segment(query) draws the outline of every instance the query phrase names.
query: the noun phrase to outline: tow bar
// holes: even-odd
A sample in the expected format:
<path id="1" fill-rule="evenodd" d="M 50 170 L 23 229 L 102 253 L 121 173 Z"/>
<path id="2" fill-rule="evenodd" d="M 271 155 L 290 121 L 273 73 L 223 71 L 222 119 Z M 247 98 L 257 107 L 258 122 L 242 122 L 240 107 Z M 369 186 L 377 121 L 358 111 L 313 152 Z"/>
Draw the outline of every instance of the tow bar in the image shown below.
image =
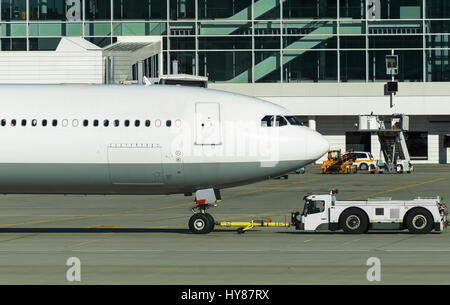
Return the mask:
<path id="1" fill-rule="evenodd" d="M 241 234 L 255 227 L 283 227 L 287 228 L 290 227 L 290 223 L 284 222 L 274 222 L 269 218 L 264 218 L 266 219 L 258 220 L 252 220 L 249 222 L 227 222 L 229 221 L 216 222 L 216 226 L 223 227 L 240 227 L 237 229 L 237 233 Z"/>

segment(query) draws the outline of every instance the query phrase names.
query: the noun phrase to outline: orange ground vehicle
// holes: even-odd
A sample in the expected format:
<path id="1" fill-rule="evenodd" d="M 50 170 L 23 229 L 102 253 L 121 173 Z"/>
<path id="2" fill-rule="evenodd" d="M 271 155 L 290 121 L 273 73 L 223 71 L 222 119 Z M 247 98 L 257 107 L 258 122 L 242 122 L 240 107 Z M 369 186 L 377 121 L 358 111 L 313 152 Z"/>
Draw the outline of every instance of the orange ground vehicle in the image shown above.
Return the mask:
<path id="1" fill-rule="evenodd" d="M 321 170 L 321 174 L 330 173 L 356 173 L 356 167 L 353 163 L 356 158 L 354 152 L 348 152 L 344 154 L 341 154 L 341 150 L 329 150 L 328 153 L 328 159 L 322 163 Z"/>

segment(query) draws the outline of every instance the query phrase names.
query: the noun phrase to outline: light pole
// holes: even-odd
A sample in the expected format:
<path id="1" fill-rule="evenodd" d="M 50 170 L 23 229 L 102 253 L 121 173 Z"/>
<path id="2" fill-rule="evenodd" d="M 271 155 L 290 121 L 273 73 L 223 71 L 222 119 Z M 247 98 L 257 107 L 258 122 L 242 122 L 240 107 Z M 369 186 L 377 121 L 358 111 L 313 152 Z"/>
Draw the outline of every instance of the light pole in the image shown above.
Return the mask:
<path id="1" fill-rule="evenodd" d="M 386 73 L 391 76 L 391 81 L 387 83 L 387 91 L 390 95 L 390 108 L 394 107 L 393 100 L 393 96 L 398 90 L 398 82 L 395 81 L 394 76 L 398 74 L 398 55 L 394 55 L 394 50 L 392 50 L 390 55 L 386 55 L 385 59 L 386 63 Z"/>

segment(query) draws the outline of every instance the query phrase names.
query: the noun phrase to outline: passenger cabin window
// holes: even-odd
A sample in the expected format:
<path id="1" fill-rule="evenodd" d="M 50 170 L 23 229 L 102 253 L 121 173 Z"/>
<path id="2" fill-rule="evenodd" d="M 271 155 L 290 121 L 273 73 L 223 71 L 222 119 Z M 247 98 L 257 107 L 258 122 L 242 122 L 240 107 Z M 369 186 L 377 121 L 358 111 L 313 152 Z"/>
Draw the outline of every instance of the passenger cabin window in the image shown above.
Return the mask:
<path id="1" fill-rule="evenodd" d="M 302 122 L 300 122 L 296 116 L 284 116 L 289 123 L 290 125 L 299 126 L 304 126 Z"/>
<path id="2" fill-rule="evenodd" d="M 261 126 L 264 127 L 271 127 L 273 126 L 274 116 L 272 115 L 266 115 L 261 121 Z"/>
<path id="3" fill-rule="evenodd" d="M 47 120 L 45 119 L 43 119 L 41 123 L 43 127 L 47 126 Z"/>
<path id="4" fill-rule="evenodd" d="M 7 120 L 3 119 L 1 121 L 1 126 L 5 126 L 6 125 L 6 121 Z"/>
<path id="5" fill-rule="evenodd" d="M 104 120 L 103 125 L 105 126 L 103 127 L 108 127 L 109 125 L 109 120 Z"/>
<path id="6" fill-rule="evenodd" d="M 38 120 L 34 119 L 32 121 L 32 126 L 36 126 L 37 125 L 37 121 Z"/>
<path id="7" fill-rule="evenodd" d="M 114 120 L 114 125 L 115 127 L 119 127 L 120 123 L 120 121 L 118 120 Z"/>
<path id="8" fill-rule="evenodd" d="M 276 118 L 275 126 L 284 126 L 288 125 L 288 124 L 285 118 L 282 116 L 277 115 Z"/>
<path id="9" fill-rule="evenodd" d="M 83 120 L 83 126 L 86 127 L 87 127 L 89 123 L 88 120 Z"/>
<path id="10" fill-rule="evenodd" d="M 95 119 L 93 122 L 94 127 L 98 127 L 99 125 L 99 120 Z"/>
<path id="11" fill-rule="evenodd" d="M 21 122 L 22 127 L 23 126 L 26 126 L 27 122 L 24 118 Z"/>
<path id="12" fill-rule="evenodd" d="M 127 127 L 131 126 L 130 125 L 130 120 L 125 120 L 124 122 L 124 126 Z"/>
<path id="13" fill-rule="evenodd" d="M 58 122 L 55 118 L 52 122 L 52 126 L 55 127 L 58 125 Z"/>
<path id="14" fill-rule="evenodd" d="M 171 120 L 167 120 L 166 122 L 166 126 L 169 127 L 173 124 L 172 123 Z"/>
<path id="15" fill-rule="evenodd" d="M 140 120 L 135 120 L 135 127 L 139 127 L 140 125 Z"/>
<path id="16" fill-rule="evenodd" d="M 146 120 L 145 122 L 145 126 L 148 127 L 150 127 L 151 123 L 150 120 Z"/>

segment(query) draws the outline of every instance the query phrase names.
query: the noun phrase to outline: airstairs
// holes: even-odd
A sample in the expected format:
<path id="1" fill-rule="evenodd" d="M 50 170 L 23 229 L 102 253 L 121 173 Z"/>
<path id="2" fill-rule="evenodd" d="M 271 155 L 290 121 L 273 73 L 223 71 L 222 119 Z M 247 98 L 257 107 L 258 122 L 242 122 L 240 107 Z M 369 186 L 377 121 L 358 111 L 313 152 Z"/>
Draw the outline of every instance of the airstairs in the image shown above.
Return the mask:
<path id="1" fill-rule="evenodd" d="M 414 170 L 410 161 L 410 157 L 404 133 L 404 131 L 409 129 L 409 120 L 408 116 L 397 114 L 393 114 L 388 127 L 380 117 L 372 115 L 362 115 L 359 119 L 359 131 L 373 131 L 377 133 L 380 144 L 380 156 L 377 162 L 377 167 L 380 172 L 397 173 L 409 173 Z"/>

